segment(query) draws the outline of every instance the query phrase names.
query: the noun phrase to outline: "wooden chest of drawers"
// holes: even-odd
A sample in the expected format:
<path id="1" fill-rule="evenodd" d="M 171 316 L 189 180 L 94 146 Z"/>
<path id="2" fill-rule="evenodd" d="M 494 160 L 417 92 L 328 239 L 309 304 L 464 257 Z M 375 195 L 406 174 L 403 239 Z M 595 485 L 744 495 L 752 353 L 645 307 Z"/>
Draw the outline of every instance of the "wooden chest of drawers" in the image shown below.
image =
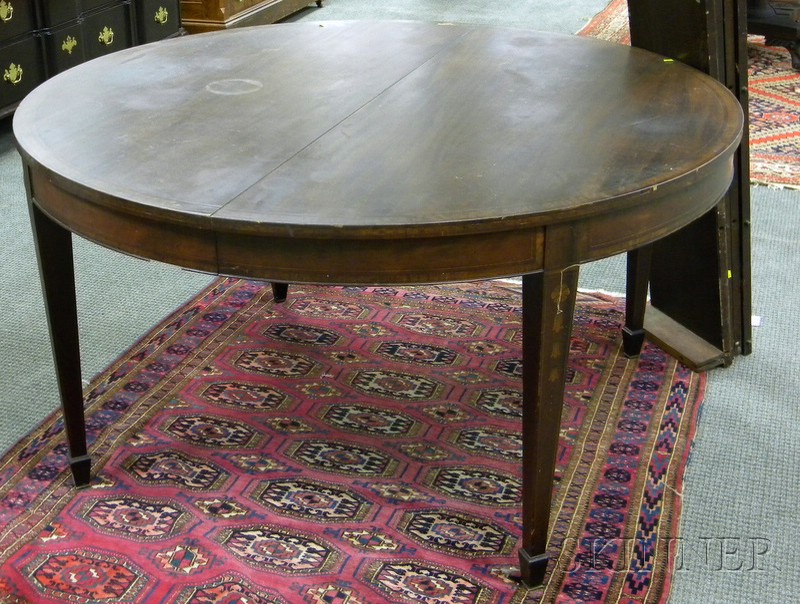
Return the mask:
<path id="1" fill-rule="evenodd" d="M 181 0 L 181 12 L 183 25 L 188 32 L 195 33 L 225 29 L 233 27 L 273 23 L 290 15 L 314 3 L 321 6 L 323 0 Z"/>
<path id="2" fill-rule="evenodd" d="M 132 45 L 133 41 L 132 22 L 132 7 L 129 3 L 121 2 L 88 13 L 79 13 L 80 18 L 73 14 L 66 22 L 57 10 L 48 16 L 52 21 L 45 20 L 46 27 L 40 34 L 44 41 L 48 66 L 48 76 L 58 73 L 82 62 Z M 48 0 L 52 2 L 61 2 L 64 0 Z"/>
<path id="3" fill-rule="evenodd" d="M 137 44 L 159 40 L 181 32 L 179 0 L 0 0 L 0 72 L 4 78 L 0 82 L 0 117 L 12 112 L 22 98 L 45 79 L 87 60 Z"/>
<path id="4" fill-rule="evenodd" d="M 3 77 L 0 81 L 0 106 L 4 106 L 18 101 L 44 79 L 44 70 L 43 51 L 41 40 L 33 34 L 38 24 L 38 16 L 35 6 L 30 2 L 12 2 L 8 0 L 0 0 L 0 73 Z"/>

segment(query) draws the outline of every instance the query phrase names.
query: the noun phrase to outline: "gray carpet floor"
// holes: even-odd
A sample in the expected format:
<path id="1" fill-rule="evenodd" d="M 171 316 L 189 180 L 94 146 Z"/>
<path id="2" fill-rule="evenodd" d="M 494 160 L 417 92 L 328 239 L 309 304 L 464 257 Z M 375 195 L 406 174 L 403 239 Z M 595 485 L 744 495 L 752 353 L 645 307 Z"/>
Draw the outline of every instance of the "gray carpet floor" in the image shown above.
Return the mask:
<path id="1" fill-rule="evenodd" d="M 800 256 L 800 192 L 753 187 L 753 306 L 761 324 L 754 329 L 754 355 L 738 358 L 731 367 L 712 371 L 682 494 L 681 536 L 673 545 L 682 555 L 674 576 L 671 603 L 779 603 L 800 601 L 800 553 L 795 546 L 800 488 L 797 466 L 800 459 L 800 373 L 793 346 L 799 335 L 795 313 L 800 293 L 800 281 L 795 272 Z M 57 407 L 58 403 L 28 218 L 20 160 L 13 146 L 10 120 L 0 120 L 0 311 L 0 452 L 12 446 Z M 210 281 L 209 277 L 154 263 L 132 259 L 76 238 L 75 247 L 84 379 L 88 381 L 156 323 Z M 481 23 L 575 33 L 606 5 L 604 0 L 582 0 L 565 3 L 541 0 L 500 3 L 487 0 L 327 0 L 324 8 L 306 10 L 292 19 L 411 19 L 442 22 Z M 620 256 L 582 267 L 581 287 L 619 292 L 624 290 L 624 260 Z"/>

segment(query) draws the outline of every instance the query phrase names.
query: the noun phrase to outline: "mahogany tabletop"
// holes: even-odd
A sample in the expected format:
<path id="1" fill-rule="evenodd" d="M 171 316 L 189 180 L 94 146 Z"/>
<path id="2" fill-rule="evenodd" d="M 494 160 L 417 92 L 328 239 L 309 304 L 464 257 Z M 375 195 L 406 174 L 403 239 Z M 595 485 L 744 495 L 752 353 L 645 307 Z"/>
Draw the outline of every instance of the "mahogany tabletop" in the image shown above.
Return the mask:
<path id="1" fill-rule="evenodd" d="M 707 211 L 727 188 L 732 173 L 731 158 L 742 131 L 742 113 L 732 93 L 699 71 L 641 50 L 592 39 L 523 30 L 408 22 L 302 22 L 190 36 L 129 49 L 91 61 L 48 80 L 24 100 L 14 117 L 14 134 L 31 176 L 34 199 L 51 218 L 88 239 L 124 251 L 210 272 L 305 282 L 376 283 L 442 281 L 527 273 L 544 268 L 544 226 L 564 223 L 577 224 L 580 247 L 563 258 L 566 264 L 600 258 L 658 238 Z M 705 193 L 687 198 L 689 187 Z"/>

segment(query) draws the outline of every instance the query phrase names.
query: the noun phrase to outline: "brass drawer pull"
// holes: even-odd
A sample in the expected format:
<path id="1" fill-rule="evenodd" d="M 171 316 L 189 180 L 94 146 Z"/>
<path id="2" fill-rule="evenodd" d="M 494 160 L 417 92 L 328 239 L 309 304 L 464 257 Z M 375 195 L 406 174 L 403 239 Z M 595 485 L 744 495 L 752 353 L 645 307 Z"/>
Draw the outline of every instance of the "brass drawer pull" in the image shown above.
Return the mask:
<path id="1" fill-rule="evenodd" d="M 167 23 L 169 15 L 167 9 L 162 6 L 157 11 L 154 16 L 154 20 L 161 25 L 163 25 Z"/>
<path id="2" fill-rule="evenodd" d="M 4 1 L 6 0 L 0 0 L 0 18 L 3 22 L 7 22 L 11 20 L 13 16 L 13 5 L 9 2 Z"/>
<path id="3" fill-rule="evenodd" d="M 14 85 L 18 84 L 21 82 L 23 75 L 23 68 L 19 65 L 11 63 L 9 67 L 4 72 L 4 80 L 9 82 Z"/>
<path id="4" fill-rule="evenodd" d="M 113 43 L 114 37 L 114 33 L 112 29 L 106 26 L 100 33 L 98 37 L 98 41 L 104 45 L 109 46 Z"/>
<path id="5" fill-rule="evenodd" d="M 78 44 L 77 40 L 71 36 L 67 36 L 61 46 L 61 49 L 69 54 L 71 54 L 73 50 Z"/>

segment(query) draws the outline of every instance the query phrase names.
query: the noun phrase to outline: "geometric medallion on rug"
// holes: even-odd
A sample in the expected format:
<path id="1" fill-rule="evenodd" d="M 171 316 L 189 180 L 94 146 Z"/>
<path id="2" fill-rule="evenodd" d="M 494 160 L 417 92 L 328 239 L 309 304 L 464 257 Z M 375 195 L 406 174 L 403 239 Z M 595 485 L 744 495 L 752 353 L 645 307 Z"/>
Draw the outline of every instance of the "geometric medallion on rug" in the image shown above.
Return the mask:
<path id="1" fill-rule="evenodd" d="M 790 54 L 785 48 L 778 46 L 766 46 L 763 36 L 749 35 L 747 39 L 750 183 L 800 189 L 800 72 L 792 68 Z M 608 6 L 596 16 L 578 34 L 623 44 L 630 44 L 627 0 L 611 0 Z"/>
<path id="2" fill-rule="evenodd" d="M 220 278 L 145 336 L 88 386 L 85 406 L 94 477 L 88 489 L 72 487 L 60 414 L 55 414 L 0 460 L 0 601 L 44 603 L 379 603 L 490 604 L 534 602 L 661 602 L 667 597 L 677 534 L 681 484 L 705 381 L 650 343 L 638 359 L 628 360 L 620 351 L 623 302 L 610 296 L 580 293 L 575 316 L 553 496 L 549 549 L 551 558 L 544 587 L 527 591 L 515 579 L 521 523 L 520 294 L 514 284 L 488 282 L 404 288 L 291 286 L 287 302 L 275 304 L 268 284 Z"/>

